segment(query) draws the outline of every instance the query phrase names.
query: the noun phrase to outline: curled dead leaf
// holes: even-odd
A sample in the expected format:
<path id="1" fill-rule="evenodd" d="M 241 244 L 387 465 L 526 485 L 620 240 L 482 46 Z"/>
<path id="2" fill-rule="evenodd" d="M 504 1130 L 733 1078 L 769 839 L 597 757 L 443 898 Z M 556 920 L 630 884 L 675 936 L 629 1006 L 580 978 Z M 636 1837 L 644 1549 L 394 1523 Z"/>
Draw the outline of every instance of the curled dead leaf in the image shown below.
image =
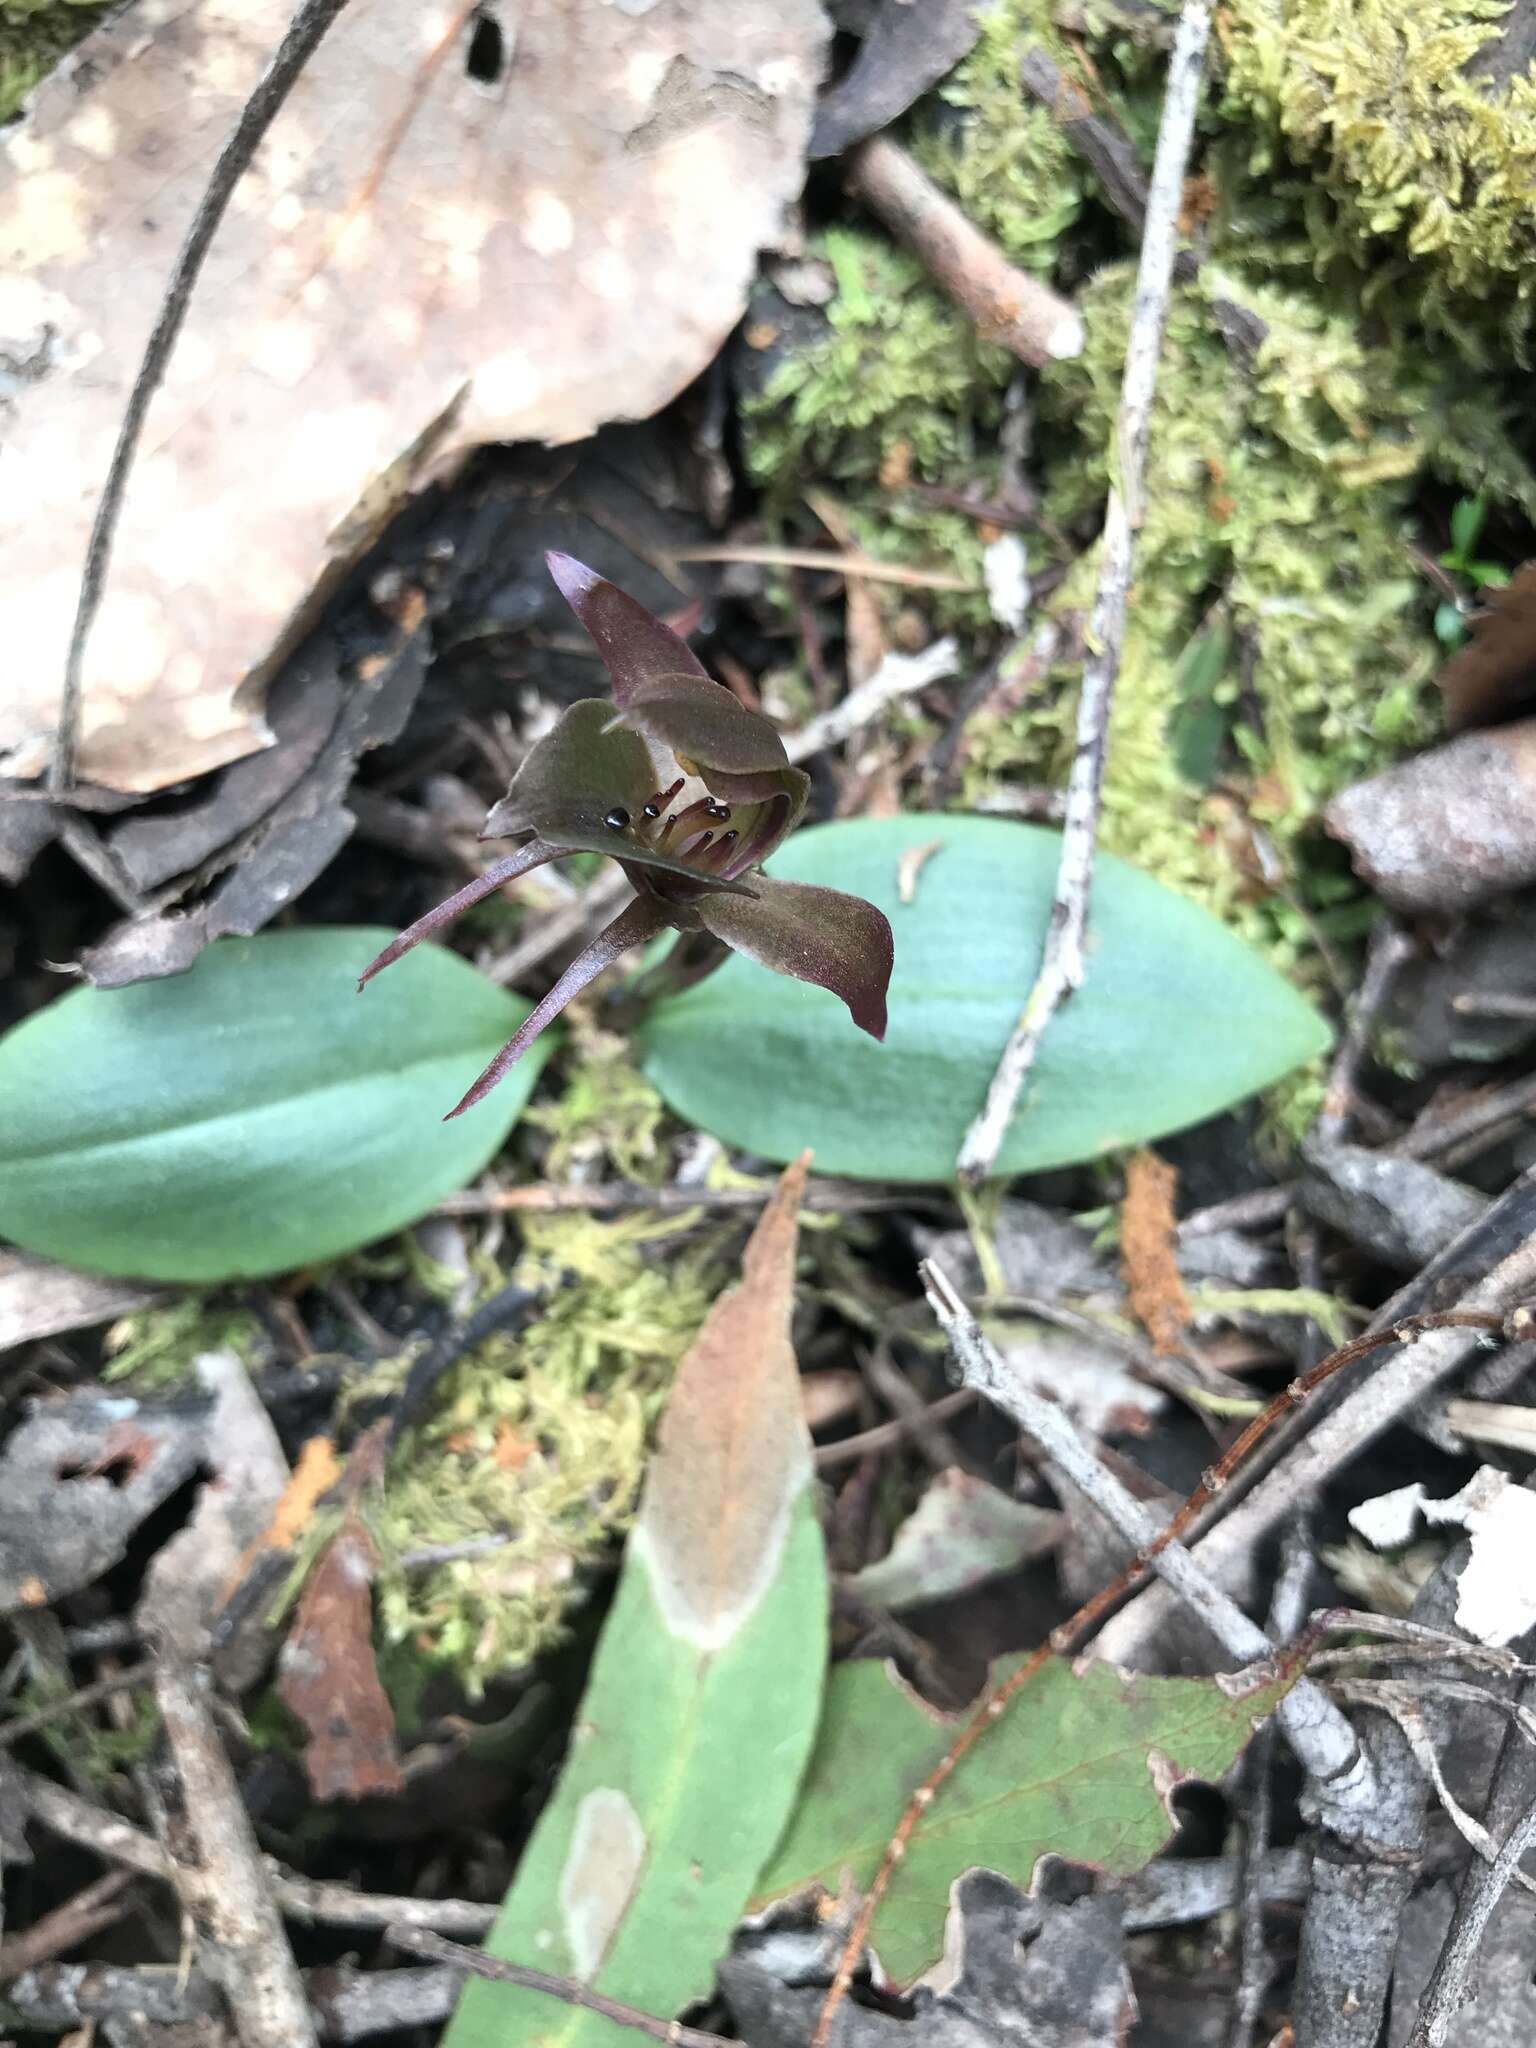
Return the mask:
<path id="1" fill-rule="evenodd" d="M 611 419 L 651 415 L 704 368 L 741 312 L 759 248 L 772 241 L 797 189 L 828 27 L 817 1 L 659 0 L 641 9 L 588 0 L 521 10 L 514 35 L 492 6 L 353 0 L 297 82 L 218 233 L 165 384 L 151 406 L 85 668 L 77 772 L 114 789 L 151 792 L 265 746 L 262 697 L 268 675 L 348 563 L 413 487 L 485 440 L 571 442 Z M 41 773 L 52 745 L 63 659 L 96 494 L 164 281 L 218 149 L 290 19 L 287 1 L 142 0 L 90 36 L 0 145 L 0 352 L 29 367 L 12 403 L 0 492 L 0 587 L 13 666 L 0 710 L 0 767 L 22 778 Z"/>

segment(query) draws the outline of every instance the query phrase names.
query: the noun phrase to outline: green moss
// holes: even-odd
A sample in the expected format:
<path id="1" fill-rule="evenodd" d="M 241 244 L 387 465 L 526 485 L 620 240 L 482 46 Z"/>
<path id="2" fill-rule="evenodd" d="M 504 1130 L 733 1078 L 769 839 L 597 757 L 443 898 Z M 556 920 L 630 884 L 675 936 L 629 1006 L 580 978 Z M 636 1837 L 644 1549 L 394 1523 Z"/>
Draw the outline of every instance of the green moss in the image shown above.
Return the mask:
<path id="1" fill-rule="evenodd" d="M 195 1360 L 212 1351 L 231 1348 L 250 1366 L 258 1360 L 264 1337 L 259 1319 L 250 1312 L 221 1305 L 217 1299 L 193 1291 L 166 1305 L 143 1310 L 120 1319 L 107 1333 L 102 1379 L 109 1381 L 131 1380 L 143 1391 L 169 1389 L 191 1379 Z"/>
<path id="2" fill-rule="evenodd" d="M 587 1568 L 603 1557 L 632 1514 L 650 1434 L 675 1370 L 726 1275 L 720 1230 L 678 1246 L 687 1218 L 526 1217 L 517 1281 L 549 1291 L 548 1309 L 527 1332 L 491 1338 L 449 1375 L 432 1418 L 415 1433 L 388 1485 L 381 1521 L 380 1611 L 386 1636 L 448 1661 L 472 1690 L 496 1673 L 520 1666 L 558 1638 Z M 415 1571 L 400 1562 L 411 1550 L 504 1537 L 493 1550 Z"/>
<path id="3" fill-rule="evenodd" d="M 1222 44 L 1226 60 L 1224 114 L 1241 125 L 1251 175 L 1272 179 L 1288 157 L 1313 173 L 1306 214 L 1314 251 L 1347 256 L 1383 290 L 1382 242 L 1394 243 L 1416 267 L 1420 310 L 1466 332 L 1469 309 L 1454 306 L 1455 295 L 1505 298 L 1527 316 L 1536 256 L 1536 221 L 1529 199 L 1536 181 L 1536 83 L 1528 74 L 1502 84 L 1467 74 L 1467 65 L 1497 36 L 1507 5 L 1490 0 L 1236 0 L 1223 14 Z"/>
<path id="4" fill-rule="evenodd" d="M 0 124 L 17 115 L 31 90 L 96 23 L 104 10 L 97 0 L 0 0 Z"/>
<path id="5" fill-rule="evenodd" d="M 666 1110 L 658 1093 L 626 1056 L 626 1041 L 595 1026 L 586 1007 L 578 1005 L 566 1014 L 574 1058 L 567 1057 L 565 1086 L 555 1101 L 526 1109 L 522 1120 L 549 1133 L 552 1141 L 544 1172 L 558 1183 L 578 1176 L 603 1163 L 627 1180 L 655 1183 L 664 1169 L 657 1135 Z"/>
<path id="6" fill-rule="evenodd" d="M 1013 262 L 1044 276 L 1054 271 L 1063 240 L 1079 221 L 1086 196 L 1096 190 L 1093 177 L 1048 110 L 1021 90 L 1017 68 L 1024 44 L 1040 45 L 1059 61 L 1066 55 L 1050 6 L 1039 0 L 1000 0 L 982 19 L 979 41 L 943 83 L 913 124 L 911 151 L 931 176 L 958 201 L 966 215 L 993 237 Z"/>

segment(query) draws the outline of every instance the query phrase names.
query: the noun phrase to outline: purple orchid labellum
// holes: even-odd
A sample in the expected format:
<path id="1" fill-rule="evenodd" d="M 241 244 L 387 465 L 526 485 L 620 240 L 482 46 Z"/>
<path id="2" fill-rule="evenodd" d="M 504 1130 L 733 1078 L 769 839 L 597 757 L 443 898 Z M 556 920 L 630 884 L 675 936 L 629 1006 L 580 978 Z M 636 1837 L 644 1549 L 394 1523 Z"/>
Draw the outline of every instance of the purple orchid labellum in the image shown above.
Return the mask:
<path id="1" fill-rule="evenodd" d="M 567 1004 L 622 954 L 668 930 L 704 934 L 778 972 L 824 987 L 843 999 L 858 1027 L 883 1040 L 894 943 L 886 916 L 865 900 L 833 890 L 769 879 L 759 869 L 800 819 L 810 779 L 792 764 L 773 725 L 708 676 L 680 638 L 628 595 L 566 554 L 550 553 L 545 558 L 554 580 L 597 647 L 611 680 L 612 700 L 580 700 L 530 749 L 503 799 L 489 812 L 481 837 L 514 839 L 517 849 L 399 935 L 363 973 L 359 986 L 507 881 L 580 850 L 609 854 L 621 862 L 636 897 L 572 963 L 449 1115 L 456 1116 L 483 1098 Z"/>

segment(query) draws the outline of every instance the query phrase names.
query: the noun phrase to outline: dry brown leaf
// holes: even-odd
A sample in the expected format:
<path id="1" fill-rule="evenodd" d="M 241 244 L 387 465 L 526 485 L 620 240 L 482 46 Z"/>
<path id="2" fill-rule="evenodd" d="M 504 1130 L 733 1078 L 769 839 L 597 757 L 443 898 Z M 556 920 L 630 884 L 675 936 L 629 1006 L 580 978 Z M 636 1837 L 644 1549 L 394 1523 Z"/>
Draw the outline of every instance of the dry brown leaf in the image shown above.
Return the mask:
<path id="1" fill-rule="evenodd" d="M 782 1555 L 792 1508 L 807 1483 L 810 1448 L 791 1333 L 798 1222 L 810 1153 L 786 1170 L 744 1249 L 742 1281 L 719 1297 L 679 1369 L 646 1480 L 635 1536 L 648 1557 L 662 1609 L 674 1631 L 705 1641 L 725 1641 L 761 1596 Z"/>
<path id="2" fill-rule="evenodd" d="M 1482 592 L 1479 612 L 1469 621 L 1470 640 L 1442 669 L 1436 679 L 1443 696 L 1448 721 L 1453 729 L 1495 722 L 1536 699 L 1536 561 L 1518 568 L 1507 588 Z"/>
<path id="3" fill-rule="evenodd" d="M 305 1727 L 309 1739 L 303 1756 L 314 1798 L 323 1801 L 397 1792 L 403 1783 L 391 1706 L 378 1676 L 373 1647 L 372 1584 L 377 1561 L 374 1547 L 354 1502 L 334 1538 L 308 1576 L 280 1663 L 278 1696 Z"/>
<path id="4" fill-rule="evenodd" d="M 1131 1310 L 1151 1338 L 1159 1355 L 1180 1353 L 1191 1310 L 1175 1255 L 1176 1229 L 1174 1201 L 1178 1172 L 1150 1150 L 1140 1150 L 1128 1159 L 1121 1222 L 1122 1264 Z"/>
<path id="5" fill-rule="evenodd" d="M 267 675 L 331 579 L 411 487 L 485 440 L 574 441 L 614 418 L 649 416 L 703 369 L 741 313 L 758 249 L 774 239 L 799 183 L 828 26 L 816 0 L 658 0 L 642 8 L 585 0 L 420 5 L 418 0 L 353 0 L 304 73 L 239 189 L 213 247 L 164 388 L 152 404 L 87 659 L 77 770 L 114 790 L 154 791 L 266 745 L 261 699 Z M 47 762 L 86 535 L 130 383 L 165 280 L 216 153 L 291 15 L 290 0 L 140 0 L 84 43 L 0 146 L 0 354 L 22 368 L 0 467 L 0 587 L 11 663 L 0 697 L 0 770 L 35 777 Z"/>

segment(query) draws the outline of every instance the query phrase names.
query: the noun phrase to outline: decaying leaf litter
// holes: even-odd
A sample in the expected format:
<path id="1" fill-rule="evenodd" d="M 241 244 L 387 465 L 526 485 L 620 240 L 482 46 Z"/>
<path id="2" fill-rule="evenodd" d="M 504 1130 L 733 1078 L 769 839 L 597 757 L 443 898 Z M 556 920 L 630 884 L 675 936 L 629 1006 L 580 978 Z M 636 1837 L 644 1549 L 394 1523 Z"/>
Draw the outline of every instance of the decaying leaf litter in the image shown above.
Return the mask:
<path id="1" fill-rule="evenodd" d="M 453 10 L 409 26 L 354 0 L 306 63 L 217 232 L 135 452 L 63 736 L 62 657 L 108 458 L 163 285 L 214 158 L 284 24 L 136 1 L 55 68 L 1 142 L 9 672 L 0 843 L 6 881 L 0 1304 L 10 1360 L 0 1533 L 10 1649 L 0 1765 L 1 2002 L 9 2031 L 125 2040 L 534 2039 L 1101 2041 L 1438 2042 L 1529 2037 L 1519 1864 L 1532 1826 L 1525 1641 L 1536 949 L 1531 903 L 1528 332 L 1529 37 L 1460 6 L 1080 15 L 1037 4 L 853 10 Z M 685 782 L 675 950 L 586 982 L 631 883 L 666 850 L 610 734 L 512 813 L 507 784 L 628 662 Z M 893 941 L 884 1042 L 850 1022 L 872 985 L 846 925 L 811 919 L 786 970 L 733 903 L 858 901 Z M 542 567 L 550 550 L 664 624 L 594 651 Z M 0 9 L 0 88 L 21 96 L 69 43 L 66 6 Z M 720 843 L 806 771 L 805 821 L 759 871 Z M 561 1022 L 464 1118 L 439 1122 L 500 1040 L 561 1007 Z M 355 996 L 367 960 L 446 896 L 466 901 L 455 930 Z M 495 878 L 482 824 L 584 850 Z"/>

